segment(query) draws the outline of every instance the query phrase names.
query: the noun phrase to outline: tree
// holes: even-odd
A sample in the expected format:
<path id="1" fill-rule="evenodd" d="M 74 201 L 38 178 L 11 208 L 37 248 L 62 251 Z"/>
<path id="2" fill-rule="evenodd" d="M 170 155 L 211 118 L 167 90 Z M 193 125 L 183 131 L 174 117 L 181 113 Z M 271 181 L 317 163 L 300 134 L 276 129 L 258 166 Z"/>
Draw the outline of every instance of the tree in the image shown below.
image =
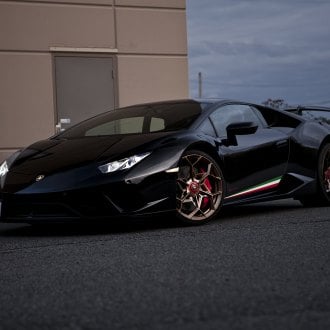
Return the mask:
<path id="1" fill-rule="evenodd" d="M 288 103 L 287 103 L 282 99 L 272 99 L 270 98 L 266 101 L 262 102 L 263 105 L 277 109 L 284 109 L 289 107 Z"/>

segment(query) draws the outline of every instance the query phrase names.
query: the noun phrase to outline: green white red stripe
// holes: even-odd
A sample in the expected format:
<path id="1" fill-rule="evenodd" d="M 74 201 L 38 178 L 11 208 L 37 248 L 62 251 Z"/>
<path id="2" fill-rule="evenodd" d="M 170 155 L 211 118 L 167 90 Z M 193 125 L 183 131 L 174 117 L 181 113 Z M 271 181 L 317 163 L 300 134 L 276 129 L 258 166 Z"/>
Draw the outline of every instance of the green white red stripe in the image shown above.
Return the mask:
<path id="1" fill-rule="evenodd" d="M 235 194 L 231 195 L 225 198 L 227 199 L 236 197 L 240 197 L 264 191 L 275 188 L 279 185 L 280 182 L 282 177 L 278 177 L 260 184 L 247 189 Z"/>

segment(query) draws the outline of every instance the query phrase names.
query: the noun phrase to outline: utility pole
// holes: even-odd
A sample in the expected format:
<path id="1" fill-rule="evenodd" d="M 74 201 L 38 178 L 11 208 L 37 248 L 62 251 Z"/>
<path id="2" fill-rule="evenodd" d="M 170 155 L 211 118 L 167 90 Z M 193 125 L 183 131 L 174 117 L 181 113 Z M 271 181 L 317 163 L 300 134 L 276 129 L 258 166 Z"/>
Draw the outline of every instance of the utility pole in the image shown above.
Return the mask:
<path id="1" fill-rule="evenodd" d="M 198 74 L 198 91 L 199 91 L 198 96 L 201 100 L 202 97 L 202 91 L 203 93 L 202 86 L 202 74 L 200 71 Z"/>

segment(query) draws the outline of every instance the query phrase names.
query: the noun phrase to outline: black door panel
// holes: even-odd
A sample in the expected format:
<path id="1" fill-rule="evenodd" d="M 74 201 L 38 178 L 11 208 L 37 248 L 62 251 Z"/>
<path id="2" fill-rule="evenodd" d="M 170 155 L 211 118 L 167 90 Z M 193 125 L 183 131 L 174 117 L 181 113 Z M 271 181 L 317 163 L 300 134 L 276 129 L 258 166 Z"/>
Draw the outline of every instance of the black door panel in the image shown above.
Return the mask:
<path id="1" fill-rule="evenodd" d="M 285 173 L 289 152 L 289 138 L 283 133 L 276 130 L 263 128 L 251 135 L 237 136 L 237 146 L 220 146 L 219 150 L 223 156 L 224 162 L 224 171 L 227 183 L 227 191 L 228 195 L 234 194 L 240 191 L 261 183 L 280 177 Z"/>
<path id="2" fill-rule="evenodd" d="M 227 198 L 233 195 L 238 198 L 242 197 L 240 192 L 244 191 L 259 185 L 263 188 L 269 188 L 273 189 L 276 185 L 271 182 L 278 184 L 280 178 L 284 175 L 287 165 L 289 153 L 289 135 L 275 128 L 268 128 L 267 123 L 260 112 L 255 108 L 246 104 L 234 103 L 222 106 L 209 115 L 219 139 L 219 154 L 223 159 L 223 170 L 227 185 Z M 266 189 L 252 189 L 253 194 L 264 193 Z M 236 136 L 231 136 L 231 134 L 237 132 Z M 228 130 L 229 127 L 235 129 Z"/>

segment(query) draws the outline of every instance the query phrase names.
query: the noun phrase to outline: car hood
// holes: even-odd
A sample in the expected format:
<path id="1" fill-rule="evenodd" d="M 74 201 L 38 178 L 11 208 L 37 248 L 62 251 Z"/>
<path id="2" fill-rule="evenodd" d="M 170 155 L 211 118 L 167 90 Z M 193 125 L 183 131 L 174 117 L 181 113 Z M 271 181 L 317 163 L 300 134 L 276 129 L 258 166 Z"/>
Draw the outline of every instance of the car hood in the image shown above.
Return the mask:
<path id="1" fill-rule="evenodd" d="M 43 140 L 36 143 L 23 150 L 10 167 L 10 172 L 33 175 L 42 173 L 47 174 L 79 167 L 87 165 L 94 162 L 110 161 L 132 155 L 139 152 L 144 152 L 153 149 L 152 145 L 157 141 L 163 141 L 170 133 L 155 133 L 151 134 L 130 135 L 98 137 L 87 137 L 71 139 L 55 139 Z"/>

